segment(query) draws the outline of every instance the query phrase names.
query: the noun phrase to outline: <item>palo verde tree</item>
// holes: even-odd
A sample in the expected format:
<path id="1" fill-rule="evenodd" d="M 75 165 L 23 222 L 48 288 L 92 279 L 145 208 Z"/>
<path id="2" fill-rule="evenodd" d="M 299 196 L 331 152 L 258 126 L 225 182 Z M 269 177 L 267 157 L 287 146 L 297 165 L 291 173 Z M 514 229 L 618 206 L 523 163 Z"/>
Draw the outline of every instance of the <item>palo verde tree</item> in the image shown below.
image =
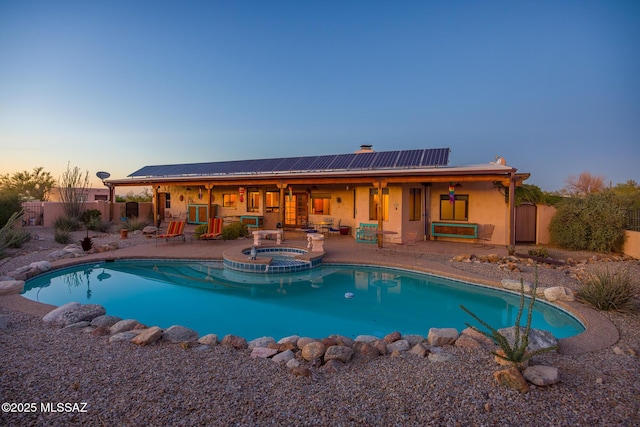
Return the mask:
<path id="1" fill-rule="evenodd" d="M 35 167 L 32 172 L 24 171 L 0 176 L 0 191 L 4 194 L 12 193 L 17 195 L 23 201 L 46 201 L 51 190 L 56 182 L 49 172 L 44 171 L 44 167 Z"/>

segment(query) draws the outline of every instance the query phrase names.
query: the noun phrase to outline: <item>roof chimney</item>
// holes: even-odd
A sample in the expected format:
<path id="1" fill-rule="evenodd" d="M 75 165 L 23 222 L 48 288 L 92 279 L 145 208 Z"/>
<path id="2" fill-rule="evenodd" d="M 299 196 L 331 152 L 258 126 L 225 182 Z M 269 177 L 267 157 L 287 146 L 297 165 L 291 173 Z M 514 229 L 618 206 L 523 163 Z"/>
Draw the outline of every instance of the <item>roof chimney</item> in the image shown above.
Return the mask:
<path id="1" fill-rule="evenodd" d="M 371 144 L 364 144 L 360 146 L 360 149 L 355 152 L 356 154 L 365 153 L 369 153 L 374 152 L 374 151 Z"/>

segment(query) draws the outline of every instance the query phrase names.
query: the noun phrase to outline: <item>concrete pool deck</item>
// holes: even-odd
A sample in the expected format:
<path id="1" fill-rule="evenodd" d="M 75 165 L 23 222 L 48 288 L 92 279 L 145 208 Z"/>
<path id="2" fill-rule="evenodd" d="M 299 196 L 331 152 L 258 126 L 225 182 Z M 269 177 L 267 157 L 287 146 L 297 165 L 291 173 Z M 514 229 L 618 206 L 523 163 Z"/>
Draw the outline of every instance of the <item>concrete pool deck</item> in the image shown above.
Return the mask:
<path id="1" fill-rule="evenodd" d="M 324 263 L 368 264 L 409 269 L 459 280 L 473 282 L 502 289 L 501 280 L 480 274 L 456 269 L 447 262 L 443 262 L 443 258 L 472 253 L 478 256 L 496 254 L 501 257 L 508 255 L 507 248 L 500 246 L 489 248 L 462 243 L 437 241 L 417 242 L 415 249 L 401 251 L 393 250 L 392 244 L 386 244 L 384 249 L 378 249 L 375 245 L 358 243 L 350 236 L 335 236 L 325 239 Z M 139 258 L 196 259 L 222 260 L 224 251 L 239 250 L 252 246 L 252 239 L 243 239 L 235 241 L 198 241 L 188 238 L 186 242 L 178 241 L 158 241 L 142 238 L 138 244 L 113 251 L 91 254 L 79 258 L 59 260 L 51 263 L 54 268 L 97 260 Z M 592 309 L 582 304 L 573 302 L 557 304 L 579 318 L 586 327 L 586 331 L 576 336 L 559 340 L 559 352 L 563 354 L 576 354 L 599 350 L 613 345 L 619 340 L 619 333 L 616 327 L 607 319 Z M 0 296 L 0 306 L 19 311 L 41 316 L 52 310 L 52 306 L 31 301 L 18 295 Z M 296 247 L 307 247 L 306 234 L 286 231 L 284 244 Z"/>

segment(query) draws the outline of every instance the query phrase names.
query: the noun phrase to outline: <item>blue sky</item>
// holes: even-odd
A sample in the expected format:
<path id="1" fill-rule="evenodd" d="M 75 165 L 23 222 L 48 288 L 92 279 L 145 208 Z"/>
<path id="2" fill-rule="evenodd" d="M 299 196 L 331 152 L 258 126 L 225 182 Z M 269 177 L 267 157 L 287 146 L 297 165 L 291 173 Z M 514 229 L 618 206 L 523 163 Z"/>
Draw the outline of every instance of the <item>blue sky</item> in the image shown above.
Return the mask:
<path id="1" fill-rule="evenodd" d="M 106 170 L 119 179 L 146 165 L 308 155 L 348 153 L 367 143 L 377 150 L 451 147 L 450 164 L 455 166 L 490 162 L 499 154 L 520 171 L 532 173 L 529 182 L 549 191 L 560 189 L 568 176 L 587 171 L 616 183 L 640 179 L 640 1 L 229 1 L 225 2 L 131 1 L 0 1 L 0 173 L 5 174 L 41 166 L 58 178 L 69 165 L 91 172 Z"/>

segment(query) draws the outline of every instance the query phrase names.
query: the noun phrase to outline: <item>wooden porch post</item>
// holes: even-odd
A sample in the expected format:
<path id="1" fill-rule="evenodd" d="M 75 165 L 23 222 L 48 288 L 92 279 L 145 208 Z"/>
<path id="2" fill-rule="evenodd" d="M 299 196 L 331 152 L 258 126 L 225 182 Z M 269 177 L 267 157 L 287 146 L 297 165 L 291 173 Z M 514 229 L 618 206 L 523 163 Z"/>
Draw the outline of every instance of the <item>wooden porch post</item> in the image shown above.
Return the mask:
<path id="1" fill-rule="evenodd" d="M 160 216 L 159 209 L 159 190 L 160 186 L 156 185 L 153 186 L 154 194 L 154 207 L 153 207 L 155 222 L 155 227 L 159 227 Z"/>
<path id="2" fill-rule="evenodd" d="M 515 173 L 511 172 L 510 176 L 509 187 L 509 245 L 514 246 L 515 244 Z"/>
<path id="3" fill-rule="evenodd" d="M 279 214 L 280 222 L 282 225 L 283 232 L 284 234 L 285 218 L 285 189 L 287 188 L 287 184 L 283 182 L 281 182 L 277 184 L 277 188 L 279 189 Z"/>
<path id="4" fill-rule="evenodd" d="M 214 217 L 212 208 L 213 204 L 212 191 L 214 187 L 214 185 L 209 183 L 204 185 L 206 186 L 205 187 L 208 191 L 208 215 L 210 219 Z"/>

